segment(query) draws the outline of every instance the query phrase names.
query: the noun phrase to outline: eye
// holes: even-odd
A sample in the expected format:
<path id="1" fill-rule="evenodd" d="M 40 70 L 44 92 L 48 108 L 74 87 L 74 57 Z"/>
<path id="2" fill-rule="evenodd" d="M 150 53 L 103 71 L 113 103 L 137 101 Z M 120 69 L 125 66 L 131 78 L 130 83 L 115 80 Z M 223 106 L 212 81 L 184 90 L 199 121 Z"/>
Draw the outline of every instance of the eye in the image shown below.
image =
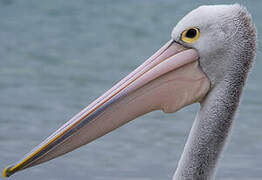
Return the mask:
<path id="1" fill-rule="evenodd" d="M 187 43 L 193 43 L 197 40 L 198 40 L 200 36 L 200 32 L 198 28 L 194 27 L 192 27 L 187 29 L 182 33 L 181 38 L 181 40 Z"/>

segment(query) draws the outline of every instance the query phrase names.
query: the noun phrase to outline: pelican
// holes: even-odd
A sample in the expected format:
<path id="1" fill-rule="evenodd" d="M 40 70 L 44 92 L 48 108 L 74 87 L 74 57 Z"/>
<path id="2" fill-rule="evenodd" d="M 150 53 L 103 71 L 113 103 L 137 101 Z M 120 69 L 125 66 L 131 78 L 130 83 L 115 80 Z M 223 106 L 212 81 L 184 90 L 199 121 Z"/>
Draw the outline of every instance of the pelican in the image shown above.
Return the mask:
<path id="1" fill-rule="evenodd" d="M 172 180 L 202 180 L 214 178 L 217 165 L 223 149 L 229 136 L 234 118 L 247 77 L 256 53 L 256 31 L 250 15 L 244 7 L 238 4 L 231 5 L 217 5 L 201 6 L 187 14 L 174 28 L 171 34 L 171 39 L 151 57 L 140 66 L 71 119 L 16 163 L 4 169 L 3 176 L 7 177 L 18 171 L 34 166 L 52 159 L 71 151 L 96 139 L 132 120 L 146 113 L 156 110 L 162 110 L 167 113 L 175 112 L 191 103 L 200 103 L 200 109 L 195 119 L 183 152 Z"/>

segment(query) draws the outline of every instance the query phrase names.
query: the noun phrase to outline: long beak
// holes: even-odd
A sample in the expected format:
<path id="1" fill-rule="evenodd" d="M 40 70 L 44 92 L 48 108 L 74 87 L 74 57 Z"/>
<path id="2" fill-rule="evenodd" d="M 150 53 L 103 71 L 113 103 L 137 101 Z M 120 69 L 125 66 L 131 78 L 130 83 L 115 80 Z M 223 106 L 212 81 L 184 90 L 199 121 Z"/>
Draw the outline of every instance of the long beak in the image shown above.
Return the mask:
<path id="1" fill-rule="evenodd" d="M 165 112 L 174 112 L 187 105 L 201 100 L 207 93 L 210 87 L 210 82 L 199 66 L 198 61 L 198 54 L 196 50 L 187 48 L 171 40 L 159 50 L 151 57 L 129 75 L 123 79 L 104 94 L 76 115 L 40 144 L 27 154 L 18 162 L 6 168 L 3 173 L 3 177 L 7 177 L 18 171 L 31 167 L 49 160 L 71 151 L 98 138 L 143 114 L 156 110 L 162 109 Z"/>

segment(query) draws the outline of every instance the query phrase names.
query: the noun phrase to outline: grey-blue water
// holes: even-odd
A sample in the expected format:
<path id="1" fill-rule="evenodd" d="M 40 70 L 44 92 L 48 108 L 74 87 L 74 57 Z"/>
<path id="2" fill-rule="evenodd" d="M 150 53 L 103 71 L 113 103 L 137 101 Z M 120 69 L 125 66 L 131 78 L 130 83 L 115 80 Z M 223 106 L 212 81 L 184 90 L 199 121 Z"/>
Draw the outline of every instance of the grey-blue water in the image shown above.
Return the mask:
<path id="1" fill-rule="evenodd" d="M 0 0 L 0 169 L 2 170 L 5 166 L 18 160 L 70 118 L 139 65 L 155 51 L 170 39 L 170 33 L 174 25 L 188 12 L 201 4 L 215 4 L 229 1 L 177 1 L 173 0 L 107 1 L 86 1 L 82 0 L 76 1 L 48 0 L 39 1 L 31 0 Z M 54 160 L 36 167 L 15 174 L 9 179 L 22 180 L 54 180 L 61 179 L 66 180 L 77 179 L 100 180 L 166 180 L 171 179 L 183 149 L 186 139 L 199 106 L 196 103 L 174 114 L 165 114 L 159 111 L 148 114 L 85 146 L 73 152 Z M 258 53 L 257 60 L 252 72 L 249 77 L 242 101 L 229 143 L 220 162 L 216 178 L 222 180 L 257 180 L 262 178 L 262 80 L 262 54 Z M 258 0 L 241 1 L 252 14 L 257 27 L 258 33 L 262 34 L 262 1 Z"/>

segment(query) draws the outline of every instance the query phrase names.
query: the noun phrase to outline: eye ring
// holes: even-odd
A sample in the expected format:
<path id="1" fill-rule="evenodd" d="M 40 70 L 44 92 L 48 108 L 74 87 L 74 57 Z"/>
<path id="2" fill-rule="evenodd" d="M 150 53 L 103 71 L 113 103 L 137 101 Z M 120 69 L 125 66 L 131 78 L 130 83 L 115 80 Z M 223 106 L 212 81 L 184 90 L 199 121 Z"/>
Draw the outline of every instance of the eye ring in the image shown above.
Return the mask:
<path id="1" fill-rule="evenodd" d="M 200 30 L 196 27 L 191 27 L 189 28 L 184 31 L 183 32 L 181 36 L 181 40 L 187 43 L 193 43 L 199 39 L 200 35 Z"/>

